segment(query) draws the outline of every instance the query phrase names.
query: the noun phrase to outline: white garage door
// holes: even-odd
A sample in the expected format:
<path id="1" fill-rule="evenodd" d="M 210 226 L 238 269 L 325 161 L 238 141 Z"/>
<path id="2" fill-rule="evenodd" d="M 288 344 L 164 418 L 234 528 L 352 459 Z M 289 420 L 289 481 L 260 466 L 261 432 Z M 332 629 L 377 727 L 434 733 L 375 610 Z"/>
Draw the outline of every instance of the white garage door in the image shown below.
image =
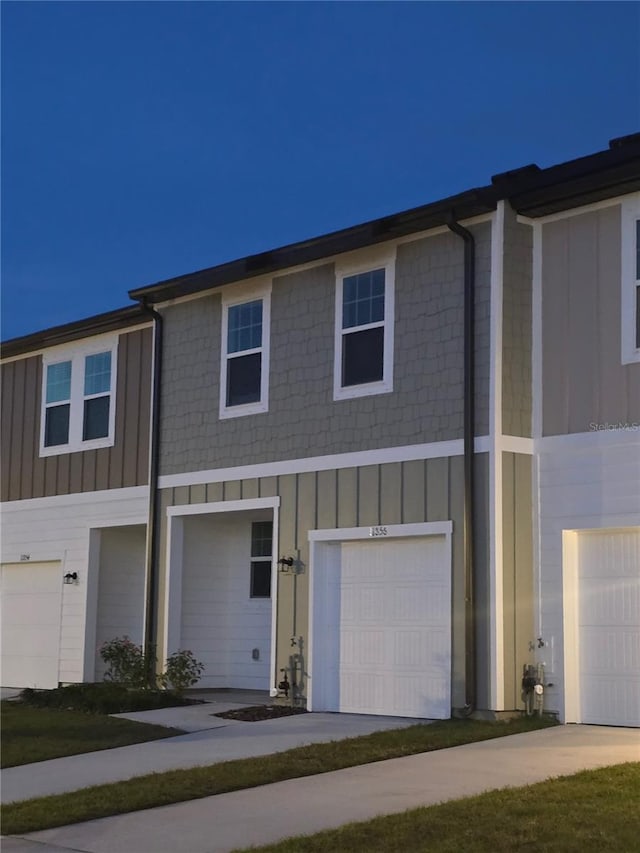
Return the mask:
<path id="1" fill-rule="evenodd" d="M 24 687 L 53 688 L 58 686 L 62 570 L 59 562 L 30 563 L 2 564 L 1 601 L 1 679 L 4 687 Z"/>
<path id="2" fill-rule="evenodd" d="M 446 537 L 442 536 L 406 539 L 349 541 L 333 548 L 325 566 L 329 578 L 324 609 L 329 639 L 324 664 L 327 668 L 324 702 L 327 710 L 346 712 L 427 718 L 449 718 L 451 705 L 451 620 L 450 561 Z"/>
<path id="3" fill-rule="evenodd" d="M 640 726 L 640 529 L 622 531 L 581 532 L 579 539 L 579 613 L 581 718 L 583 723 L 629 726 Z"/>

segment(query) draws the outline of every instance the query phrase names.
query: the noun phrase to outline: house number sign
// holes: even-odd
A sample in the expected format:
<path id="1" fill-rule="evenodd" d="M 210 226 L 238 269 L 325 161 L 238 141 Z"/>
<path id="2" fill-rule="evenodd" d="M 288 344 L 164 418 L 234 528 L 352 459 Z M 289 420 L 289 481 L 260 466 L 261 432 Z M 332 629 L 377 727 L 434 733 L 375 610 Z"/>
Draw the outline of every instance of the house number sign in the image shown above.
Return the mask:
<path id="1" fill-rule="evenodd" d="M 369 528 L 369 533 L 370 537 L 383 537 L 388 535 L 388 528 L 385 526 L 374 526 Z"/>

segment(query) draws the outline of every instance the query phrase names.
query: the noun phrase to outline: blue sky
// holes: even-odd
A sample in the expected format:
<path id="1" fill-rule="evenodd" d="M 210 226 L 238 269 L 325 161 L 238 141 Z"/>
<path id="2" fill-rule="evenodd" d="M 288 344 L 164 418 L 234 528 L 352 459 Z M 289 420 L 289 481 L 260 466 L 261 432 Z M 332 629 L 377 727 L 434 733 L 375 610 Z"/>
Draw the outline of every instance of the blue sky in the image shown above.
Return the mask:
<path id="1" fill-rule="evenodd" d="M 2 338 L 6 339 L 128 304 L 127 290 L 415 206 L 488 182 L 492 174 L 534 162 L 544 167 L 605 148 L 610 138 L 640 130 L 640 4 L 628 2 L 412 3 L 2 2 Z"/>

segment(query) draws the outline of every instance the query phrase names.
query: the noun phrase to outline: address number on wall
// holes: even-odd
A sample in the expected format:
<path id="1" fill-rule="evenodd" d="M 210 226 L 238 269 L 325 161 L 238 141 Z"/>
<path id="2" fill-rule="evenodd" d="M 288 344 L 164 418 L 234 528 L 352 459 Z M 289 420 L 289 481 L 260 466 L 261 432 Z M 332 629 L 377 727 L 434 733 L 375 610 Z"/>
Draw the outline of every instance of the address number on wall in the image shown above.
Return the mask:
<path id="1" fill-rule="evenodd" d="M 370 537 L 383 537 L 388 535 L 388 528 L 385 526 L 374 526 L 369 528 L 369 533 Z"/>

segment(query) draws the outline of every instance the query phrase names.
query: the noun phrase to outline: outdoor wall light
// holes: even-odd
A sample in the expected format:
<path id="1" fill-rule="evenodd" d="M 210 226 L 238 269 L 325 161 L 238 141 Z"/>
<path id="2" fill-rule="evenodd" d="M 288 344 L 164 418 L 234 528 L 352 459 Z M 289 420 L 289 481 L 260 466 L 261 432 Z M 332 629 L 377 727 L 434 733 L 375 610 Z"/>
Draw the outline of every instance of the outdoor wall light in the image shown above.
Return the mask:
<path id="1" fill-rule="evenodd" d="M 63 581 L 65 585 L 76 584 L 78 581 L 78 572 L 67 572 L 63 577 Z"/>
<path id="2" fill-rule="evenodd" d="M 280 566 L 280 571 L 285 572 L 289 571 L 293 567 L 294 561 L 294 557 L 282 557 L 277 561 Z"/>

